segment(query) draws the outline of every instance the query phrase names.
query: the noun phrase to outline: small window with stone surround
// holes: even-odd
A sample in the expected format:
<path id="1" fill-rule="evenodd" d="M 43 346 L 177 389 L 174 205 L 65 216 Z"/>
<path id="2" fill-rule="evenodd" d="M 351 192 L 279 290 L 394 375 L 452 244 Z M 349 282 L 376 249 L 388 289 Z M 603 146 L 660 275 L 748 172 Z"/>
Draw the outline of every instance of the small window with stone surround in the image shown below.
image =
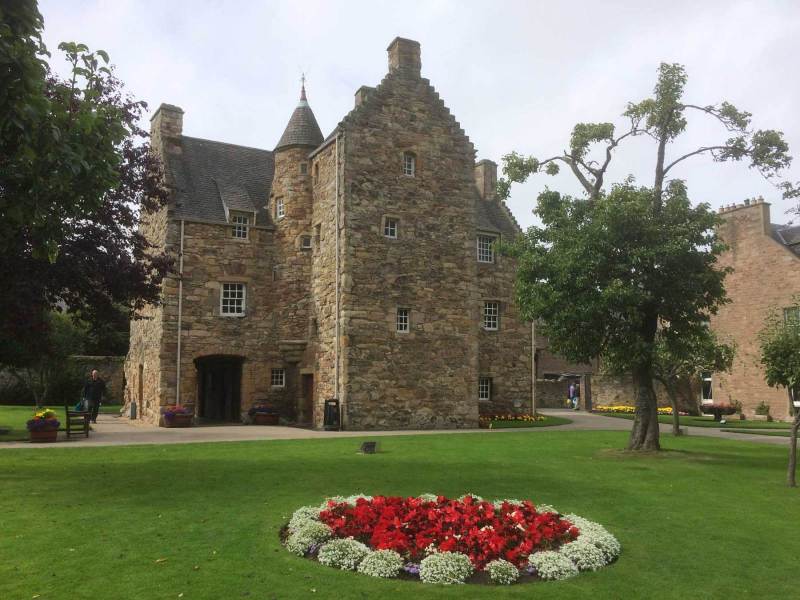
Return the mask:
<path id="1" fill-rule="evenodd" d="M 405 152 L 403 155 L 403 175 L 411 177 L 415 177 L 416 173 L 416 157 L 414 153 L 410 152 Z"/>
<path id="2" fill-rule="evenodd" d="M 223 283 L 221 287 L 220 302 L 220 314 L 223 316 L 244 316 L 246 305 L 246 287 L 244 283 Z"/>
<path id="3" fill-rule="evenodd" d="M 393 239 L 397 239 L 398 235 L 398 229 L 399 223 L 398 219 L 391 217 L 384 217 L 383 226 L 383 235 L 388 238 Z"/>
<path id="4" fill-rule="evenodd" d="M 240 213 L 230 213 L 230 221 L 232 225 L 231 230 L 231 236 L 236 239 L 246 240 L 248 237 L 248 231 L 250 223 L 250 219 L 248 215 Z"/>
<path id="5" fill-rule="evenodd" d="M 300 173 L 305 176 L 308 172 L 308 163 L 304 162 L 300 163 Z"/>
<path id="6" fill-rule="evenodd" d="M 410 310 L 406 308 L 397 308 L 396 317 L 396 331 L 399 333 L 406 333 L 410 331 Z"/>
<path id="7" fill-rule="evenodd" d="M 285 388 L 285 369 L 281 368 L 272 368 L 271 371 L 271 387 L 276 388 Z"/>
<path id="8" fill-rule="evenodd" d="M 275 203 L 275 215 L 277 220 L 284 218 L 285 214 L 285 208 L 284 201 L 283 197 L 277 197 Z"/>
<path id="9" fill-rule="evenodd" d="M 478 394 L 478 399 L 484 401 L 491 401 L 492 381 L 492 377 L 484 376 L 479 377 Z"/>
<path id="10" fill-rule="evenodd" d="M 301 243 L 300 245 L 301 249 L 306 250 L 310 250 L 312 247 L 312 237 L 309 235 L 305 235 L 301 236 Z"/>
<path id="11" fill-rule="evenodd" d="M 477 261 L 483 263 L 494 263 L 495 259 L 494 252 L 494 245 L 496 241 L 496 236 L 484 234 L 479 234 L 477 237 Z"/>
<path id="12" fill-rule="evenodd" d="M 483 314 L 483 329 L 490 331 L 497 331 L 499 328 L 499 303 L 495 301 L 488 301 L 484 303 Z"/>

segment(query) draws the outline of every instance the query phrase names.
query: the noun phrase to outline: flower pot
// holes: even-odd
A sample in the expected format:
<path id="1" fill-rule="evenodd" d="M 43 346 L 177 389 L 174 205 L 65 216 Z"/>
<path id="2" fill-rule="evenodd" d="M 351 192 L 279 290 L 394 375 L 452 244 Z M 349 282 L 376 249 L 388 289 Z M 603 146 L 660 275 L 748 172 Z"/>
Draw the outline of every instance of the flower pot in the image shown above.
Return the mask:
<path id="1" fill-rule="evenodd" d="M 279 415 L 275 413 L 255 413 L 253 419 L 254 425 L 279 425 Z"/>
<path id="2" fill-rule="evenodd" d="M 164 416 L 164 426 L 168 428 L 182 428 L 191 427 L 193 424 L 193 415 L 189 414 L 177 414 L 171 417 Z"/>
<path id="3" fill-rule="evenodd" d="M 29 430 L 30 438 L 30 442 L 35 443 L 45 443 L 56 442 L 57 440 L 58 429 L 43 429 L 39 430 Z"/>

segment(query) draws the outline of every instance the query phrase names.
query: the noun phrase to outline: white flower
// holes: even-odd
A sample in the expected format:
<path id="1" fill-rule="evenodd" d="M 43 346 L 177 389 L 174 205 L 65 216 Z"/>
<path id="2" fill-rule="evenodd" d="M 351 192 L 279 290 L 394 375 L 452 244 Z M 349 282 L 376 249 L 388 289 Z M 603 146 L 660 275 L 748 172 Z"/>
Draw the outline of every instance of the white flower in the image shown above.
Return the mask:
<path id="1" fill-rule="evenodd" d="M 556 508 L 551 505 L 547 504 L 540 504 L 535 506 L 538 513 L 552 513 L 559 514 L 559 512 Z"/>
<path id="2" fill-rule="evenodd" d="M 461 502 L 462 502 L 468 497 L 472 497 L 474 501 L 475 502 L 479 502 L 484 501 L 482 497 L 472 493 L 466 493 L 456 499 Z"/>
<path id="3" fill-rule="evenodd" d="M 579 529 L 583 533 L 587 533 L 591 532 L 601 534 L 608 533 L 606 529 L 600 524 L 574 514 L 566 514 L 561 517 L 569 521 Z"/>
<path id="4" fill-rule="evenodd" d="M 420 495 L 416 498 L 424 502 L 435 502 L 438 500 L 438 496 L 435 494 L 427 493 L 420 494 Z"/>
<path id="5" fill-rule="evenodd" d="M 569 578 L 578 574 L 578 569 L 575 565 L 569 558 L 554 551 L 542 551 L 530 555 L 528 561 L 536 570 L 539 577 L 546 580 L 560 580 Z"/>
<path id="6" fill-rule="evenodd" d="M 491 579 L 494 583 L 499 584 L 508 585 L 514 583 L 518 578 L 520 573 L 516 566 L 506 560 L 498 559 L 488 563 L 485 568 L 485 571 L 489 573 Z"/>
<path id="7" fill-rule="evenodd" d="M 590 531 L 581 533 L 576 540 L 591 544 L 595 546 L 603 553 L 606 563 L 612 562 L 620 555 L 621 549 L 621 545 L 615 536 L 607 532 L 601 533 Z"/>
<path id="8" fill-rule="evenodd" d="M 497 499 L 492 502 L 496 510 L 500 510 L 504 502 L 512 506 L 519 506 L 523 503 L 519 500 L 515 499 Z"/>
<path id="9" fill-rule="evenodd" d="M 320 548 L 317 556 L 320 563 L 324 565 L 346 570 L 355 570 L 359 563 L 370 551 L 366 545 L 351 538 L 344 539 L 334 539 L 323 544 Z"/>
<path id="10" fill-rule="evenodd" d="M 332 537 L 332 529 L 325 524 L 318 521 L 313 521 L 309 520 L 290 534 L 286 540 L 286 546 L 289 551 L 299 556 L 304 556 L 309 549 L 314 544 L 318 544 L 327 540 Z"/>
<path id="11" fill-rule="evenodd" d="M 473 567 L 469 559 L 466 555 L 455 552 L 439 552 L 431 555 L 423 559 L 420 564 L 420 578 L 423 582 L 428 583 L 449 585 L 452 584 L 462 584 L 473 573 Z"/>
<path id="12" fill-rule="evenodd" d="M 562 546 L 559 551 L 563 555 L 570 559 L 580 571 L 595 571 L 605 566 L 607 563 L 604 553 L 595 545 L 586 541 L 573 541 Z"/>
<path id="13" fill-rule="evenodd" d="M 390 578 L 396 577 L 404 564 L 404 560 L 397 552 L 387 549 L 371 552 L 360 562 L 357 568 L 358 572 L 375 577 Z"/>
<path id="14" fill-rule="evenodd" d="M 287 527 L 290 533 L 295 531 L 309 522 L 315 521 L 319 521 L 319 515 L 321 511 L 320 507 L 308 506 L 303 506 L 295 511 L 292 516 Z"/>

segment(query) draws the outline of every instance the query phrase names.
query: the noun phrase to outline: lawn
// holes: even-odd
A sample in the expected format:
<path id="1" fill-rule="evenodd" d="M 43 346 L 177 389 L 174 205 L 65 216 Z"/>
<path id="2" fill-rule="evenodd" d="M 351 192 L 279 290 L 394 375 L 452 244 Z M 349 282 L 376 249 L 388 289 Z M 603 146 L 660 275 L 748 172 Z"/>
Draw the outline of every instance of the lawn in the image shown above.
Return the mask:
<path id="1" fill-rule="evenodd" d="M 0 442 L 6 441 L 27 440 L 29 436 L 26 426 L 26 422 L 31 418 L 36 410 L 34 406 L 14 406 L 0 405 L 0 429 L 10 428 L 9 432 L 5 434 L 0 434 Z M 121 408 L 121 405 L 101 405 L 100 412 L 103 413 L 113 414 L 118 413 Z M 65 416 L 63 407 L 49 407 L 56 411 L 58 418 L 62 423 L 61 431 L 65 430 L 64 423 Z"/>
<path id="2" fill-rule="evenodd" d="M 800 549 L 800 491 L 784 487 L 786 449 L 766 445 L 705 438 L 662 438 L 669 451 L 657 456 L 630 456 L 618 450 L 627 440 L 626 432 L 581 432 L 556 430 L 383 437 L 378 455 L 357 454 L 361 438 L 147 446 L 0 450 L 3 490 L 0 501 L 0 599 L 227 599 L 520 598 L 789 598 L 797 595 L 796 567 Z M 624 549 L 620 560 L 609 568 L 569 580 L 503 588 L 483 586 L 445 588 L 395 580 L 378 580 L 325 567 L 290 554 L 279 545 L 278 533 L 295 507 L 320 502 L 323 496 L 356 493 L 413 495 L 432 491 L 453 496 L 471 492 L 487 497 L 527 497 L 601 522 L 619 537 Z"/>
<path id="3" fill-rule="evenodd" d="M 491 429 L 520 428 L 545 427 L 563 425 L 572 423 L 572 419 L 547 415 L 543 420 L 533 421 L 516 421 L 494 420 L 491 421 Z"/>
<path id="4" fill-rule="evenodd" d="M 706 427 L 722 429 L 788 429 L 792 426 L 790 423 L 775 421 L 770 422 L 766 421 L 744 420 L 726 420 L 725 424 L 715 421 L 713 417 L 709 416 L 679 416 L 680 424 L 684 426 Z M 633 414 L 597 412 L 597 414 L 618 418 L 633 420 L 634 416 Z M 674 418 L 670 415 L 658 415 L 659 423 L 672 424 Z"/>

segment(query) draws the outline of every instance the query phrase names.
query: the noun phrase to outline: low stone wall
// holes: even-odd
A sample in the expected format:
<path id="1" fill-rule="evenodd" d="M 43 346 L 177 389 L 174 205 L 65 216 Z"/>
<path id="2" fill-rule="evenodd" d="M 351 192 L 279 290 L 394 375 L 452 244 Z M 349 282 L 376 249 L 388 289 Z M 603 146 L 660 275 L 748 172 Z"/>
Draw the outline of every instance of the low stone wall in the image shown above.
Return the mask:
<path id="1" fill-rule="evenodd" d="M 106 382 L 106 403 L 111 404 L 122 404 L 124 395 L 125 380 L 124 371 L 124 356 L 90 356 L 76 355 L 70 357 L 70 361 L 79 369 L 83 372 L 85 378 L 88 378 L 90 373 L 93 369 L 97 369 L 101 378 Z"/>
<path id="2" fill-rule="evenodd" d="M 535 397 L 535 401 L 537 409 L 546 408 L 566 408 L 567 392 L 569 384 L 567 381 L 544 380 L 540 379 L 536 381 Z"/>

